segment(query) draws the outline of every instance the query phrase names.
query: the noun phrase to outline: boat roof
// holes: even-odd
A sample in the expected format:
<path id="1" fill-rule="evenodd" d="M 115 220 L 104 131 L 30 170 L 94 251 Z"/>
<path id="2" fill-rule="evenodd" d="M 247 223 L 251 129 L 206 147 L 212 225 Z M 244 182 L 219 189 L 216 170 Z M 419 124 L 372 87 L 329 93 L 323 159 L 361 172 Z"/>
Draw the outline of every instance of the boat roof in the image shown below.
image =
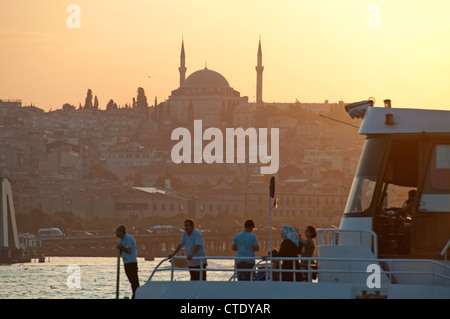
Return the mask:
<path id="1" fill-rule="evenodd" d="M 397 134 L 420 133 L 424 132 L 431 133 L 450 133 L 450 111 L 422 109 L 394 108 L 376 107 L 369 107 L 365 115 L 359 131 L 360 134 Z"/>

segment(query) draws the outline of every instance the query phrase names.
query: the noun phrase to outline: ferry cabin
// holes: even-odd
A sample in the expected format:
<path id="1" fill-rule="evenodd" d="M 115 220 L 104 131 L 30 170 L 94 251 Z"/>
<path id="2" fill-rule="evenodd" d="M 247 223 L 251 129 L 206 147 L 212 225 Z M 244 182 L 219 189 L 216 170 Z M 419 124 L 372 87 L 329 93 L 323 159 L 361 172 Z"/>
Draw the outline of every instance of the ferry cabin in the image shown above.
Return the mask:
<path id="1" fill-rule="evenodd" d="M 450 111 L 368 107 L 359 134 L 366 134 L 366 141 L 341 223 L 341 229 L 368 229 L 376 233 L 378 240 L 378 258 L 416 258 L 443 259 L 441 253 L 450 237 Z M 407 207 L 402 208 L 410 190 L 417 192 Z"/>

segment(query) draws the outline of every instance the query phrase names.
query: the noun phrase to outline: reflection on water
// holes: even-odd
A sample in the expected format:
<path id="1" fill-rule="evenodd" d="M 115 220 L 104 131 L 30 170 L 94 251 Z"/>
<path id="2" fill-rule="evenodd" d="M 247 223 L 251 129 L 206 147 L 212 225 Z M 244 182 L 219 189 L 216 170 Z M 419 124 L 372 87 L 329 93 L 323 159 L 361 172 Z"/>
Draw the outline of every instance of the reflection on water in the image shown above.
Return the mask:
<path id="1" fill-rule="evenodd" d="M 116 293 L 117 258 L 111 257 L 47 257 L 45 263 L 39 263 L 35 262 L 22 264 L 0 265 L 0 299 L 113 299 Z M 161 260 L 146 261 L 142 258 L 138 258 L 139 278 L 141 285 L 145 284 L 154 268 Z M 123 265 L 121 260 L 120 275 L 120 298 L 131 297 L 131 288 L 124 272 Z M 216 272 L 210 271 L 208 275 L 208 280 L 227 280 L 231 277 L 231 273 Z M 208 261 L 208 269 L 222 268 L 225 264 L 230 265 L 230 261 Z M 181 271 L 174 274 L 174 280 L 189 280 L 189 271 Z M 161 272 L 152 280 L 166 280 L 170 278 L 170 272 Z"/>

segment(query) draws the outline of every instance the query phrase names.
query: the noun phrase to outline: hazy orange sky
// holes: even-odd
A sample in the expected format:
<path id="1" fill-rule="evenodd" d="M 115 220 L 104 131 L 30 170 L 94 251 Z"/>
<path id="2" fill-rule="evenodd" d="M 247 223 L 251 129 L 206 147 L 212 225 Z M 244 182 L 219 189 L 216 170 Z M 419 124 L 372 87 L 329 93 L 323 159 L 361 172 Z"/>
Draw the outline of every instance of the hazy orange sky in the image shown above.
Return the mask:
<path id="1" fill-rule="evenodd" d="M 256 59 L 259 36 L 262 42 L 264 74 L 263 85 L 263 100 L 267 102 L 293 102 L 297 99 L 303 102 L 339 101 L 352 102 L 374 97 L 381 107 L 383 99 L 390 98 L 394 107 L 450 109 L 450 1 L 444 0 L 413 1 L 387 0 L 229 0 L 225 1 L 205 0 L 0 0 L 0 99 L 21 99 L 25 105 L 32 104 L 45 110 L 58 109 L 66 102 L 76 105 L 83 103 L 89 87 L 98 98 L 102 110 L 111 98 L 119 105 L 131 102 L 139 86 L 144 88 L 150 104 L 157 98 L 163 102 L 179 85 L 179 59 L 182 36 L 185 42 L 187 75 L 205 66 L 222 74 L 234 89 L 254 102 L 256 93 Z M 77 4 L 80 9 L 80 28 L 69 28 L 67 6 Z M 379 14 L 371 4 L 375 4 Z"/>

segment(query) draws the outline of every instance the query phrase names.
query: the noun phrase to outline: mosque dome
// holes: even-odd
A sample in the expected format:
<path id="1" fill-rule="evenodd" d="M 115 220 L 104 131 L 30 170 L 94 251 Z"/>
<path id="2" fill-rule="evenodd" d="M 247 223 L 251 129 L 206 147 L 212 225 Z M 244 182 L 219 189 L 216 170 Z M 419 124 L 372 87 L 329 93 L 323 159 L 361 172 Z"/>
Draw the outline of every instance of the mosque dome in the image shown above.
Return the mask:
<path id="1" fill-rule="evenodd" d="M 182 85 L 183 88 L 230 88 L 229 84 L 225 77 L 220 74 L 216 71 L 210 70 L 205 67 L 205 69 L 199 70 L 193 73 L 186 78 Z"/>

